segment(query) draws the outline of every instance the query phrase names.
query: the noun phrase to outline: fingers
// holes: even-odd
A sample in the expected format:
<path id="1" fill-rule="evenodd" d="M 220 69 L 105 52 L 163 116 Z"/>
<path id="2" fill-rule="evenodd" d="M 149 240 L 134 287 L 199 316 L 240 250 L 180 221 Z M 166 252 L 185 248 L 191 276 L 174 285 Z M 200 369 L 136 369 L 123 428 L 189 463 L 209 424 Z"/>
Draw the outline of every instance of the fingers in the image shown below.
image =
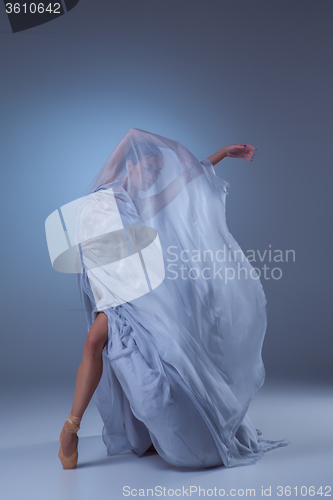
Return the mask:
<path id="1" fill-rule="evenodd" d="M 253 157 L 254 157 L 254 153 L 252 151 L 250 152 L 244 152 L 237 157 L 242 158 L 252 161 Z"/>
<path id="2" fill-rule="evenodd" d="M 255 154 L 254 152 L 257 148 L 254 147 L 254 146 L 247 144 L 246 145 L 243 144 L 244 151 L 243 158 L 249 160 L 247 161 L 252 161 Z M 245 146 L 245 149 L 244 147 Z"/>

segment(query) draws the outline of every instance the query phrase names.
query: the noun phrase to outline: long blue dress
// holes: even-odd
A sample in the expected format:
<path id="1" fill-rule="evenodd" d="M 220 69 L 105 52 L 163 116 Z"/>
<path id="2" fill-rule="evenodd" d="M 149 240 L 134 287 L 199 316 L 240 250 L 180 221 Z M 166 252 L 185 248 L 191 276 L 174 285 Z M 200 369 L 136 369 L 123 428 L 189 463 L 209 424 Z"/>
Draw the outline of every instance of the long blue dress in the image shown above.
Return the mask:
<path id="1" fill-rule="evenodd" d="M 159 286 L 137 299 L 103 310 L 108 319 L 108 342 L 103 351 L 103 375 L 93 397 L 104 423 L 102 435 L 109 456 L 132 450 L 140 456 L 153 444 L 162 459 L 178 467 L 205 468 L 222 465 L 230 467 L 255 463 L 267 451 L 288 444 L 285 440 L 271 442 L 260 437 L 261 432 L 255 428 L 246 413 L 252 398 L 264 382 L 265 372 L 261 356 L 261 350 L 267 322 L 265 293 L 256 273 L 227 228 L 225 217 L 225 199 L 230 185 L 215 175 L 214 168 L 208 159 L 201 162 L 205 174 L 198 178 L 165 209 L 163 221 L 177 218 L 177 233 L 172 224 L 161 227 L 160 214 L 144 223 L 136 210 L 138 199 L 132 200 L 125 188 L 111 183 L 100 186 L 99 190 L 113 187 L 119 212 L 124 227 L 146 225 L 158 229 L 165 266 L 165 278 Z M 89 329 L 98 311 L 87 273 L 77 275 Z M 189 217 L 182 219 L 182 206 L 190 204 L 191 223 L 189 228 Z M 229 251 L 237 251 L 226 263 L 221 257 Z M 243 269 L 235 280 L 227 278 L 240 269 L 240 265 Z M 209 249 L 208 255 L 204 255 L 204 249 Z"/>

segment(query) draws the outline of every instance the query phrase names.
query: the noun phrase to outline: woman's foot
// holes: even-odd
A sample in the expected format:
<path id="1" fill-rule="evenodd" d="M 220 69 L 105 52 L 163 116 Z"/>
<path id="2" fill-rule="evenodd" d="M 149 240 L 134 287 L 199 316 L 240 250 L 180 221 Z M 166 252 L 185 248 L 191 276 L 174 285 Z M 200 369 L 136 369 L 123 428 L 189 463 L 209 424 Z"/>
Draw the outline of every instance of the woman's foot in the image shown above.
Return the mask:
<path id="1" fill-rule="evenodd" d="M 60 435 L 60 445 L 58 455 L 60 459 L 64 469 L 72 469 L 76 467 L 78 459 L 78 453 L 77 449 L 78 445 L 78 439 L 77 433 L 80 427 L 81 418 L 73 416 L 70 412 L 67 420 L 66 420 Z"/>
<path id="2" fill-rule="evenodd" d="M 64 429 L 63 428 L 61 439 L 61 443 L 62 449 L 64 456 L 68 457 L 72 455 L 75 451 L 77 448 L 78 442 L 78 438 L 77 434 L 70 432 L 69 432 Z"/>

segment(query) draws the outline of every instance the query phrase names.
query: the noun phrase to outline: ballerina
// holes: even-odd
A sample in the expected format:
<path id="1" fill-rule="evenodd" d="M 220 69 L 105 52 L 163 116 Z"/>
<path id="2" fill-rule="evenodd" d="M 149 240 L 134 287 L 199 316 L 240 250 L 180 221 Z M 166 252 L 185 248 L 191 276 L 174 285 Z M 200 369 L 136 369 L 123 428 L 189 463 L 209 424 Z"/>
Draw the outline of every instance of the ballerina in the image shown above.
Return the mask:
<path id="1" fill-rule="evenodd" d="M 156 450 L 164 460 L 178 467 L 206 468 L 221 465 L 230 467 L 254 463 L 267 451 L 289 443 L 285 441 L 265 441 L 247 416 L 248 405 L 264 381 L 265 372 L 261 357 L 261 349 L 267 323 L 265 295 L 258 276 L 227 228 L 225 218 L 225 199 L 230 185 L 215 175 L 214 166 L 227 157 L 253 160 L 256 148 L 248 144 L 238 143 L 226 146 L 200 163 L 181 143 L 138 129 L 130 129 L 109 158 L 89 188 L 79 211 L 78 221 L 81 260 L 84 272 L 78 274 L 78 282 L 87 320 L 88 334 L 84 343 L 82 360 L 78 369 L 73 404 L 60 435 L 59 457 L 64 468 L 75 468 L 78 461 L 78 432 L 83 415 L 91 399 L 95 402 L 104 423 L 103 438 L 109 456 L 131 450 L 140 456 L 148 450 Z M 226 244 L 232 257 L 228 262 L 218 263 L 224 274 L 217 271 L 217 254 Z M 233 279 L 222 279 L 232 271 Z M 243 272 L 235 278 L 240 265 Z M 180 270 L 188 270 L 187 278 Z"/>

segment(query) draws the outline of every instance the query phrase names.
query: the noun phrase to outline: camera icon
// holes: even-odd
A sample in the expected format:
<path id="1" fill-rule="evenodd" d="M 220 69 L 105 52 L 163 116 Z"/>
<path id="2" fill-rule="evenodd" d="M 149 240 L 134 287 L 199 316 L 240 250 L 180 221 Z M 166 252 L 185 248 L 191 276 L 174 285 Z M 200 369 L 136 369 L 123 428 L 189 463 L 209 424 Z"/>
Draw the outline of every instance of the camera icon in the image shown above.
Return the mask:
<path id="1" fill-rule="evenodd" d="M 134 300 L 150 292 L 162 283 L 165 277 L 165 269 L 163 255 L 160 240 L 157 232 L 154 228 L 143 225 L 124 226 L 119 211 L 113 189 L 108 189 L 98 191 L 73 201 L 52 212 L 45 221 L 45 230 L 48 249 L 52 266 L 56 271 L 64 273 L 86 273 L 95 299 L 97 310 L 101 310 Z"/>

